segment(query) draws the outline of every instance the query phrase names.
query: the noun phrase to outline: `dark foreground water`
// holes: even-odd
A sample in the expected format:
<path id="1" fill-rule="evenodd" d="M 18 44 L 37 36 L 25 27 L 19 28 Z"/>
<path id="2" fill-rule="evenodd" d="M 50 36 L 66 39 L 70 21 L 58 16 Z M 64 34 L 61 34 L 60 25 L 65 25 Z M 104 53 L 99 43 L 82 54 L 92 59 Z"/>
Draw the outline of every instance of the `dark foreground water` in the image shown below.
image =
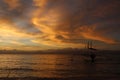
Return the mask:
<path id="1" fill-rule="evenodd" d="M 56 78 L 75 78 L 80 80 L 84 80 L 84 78 L 88 78 L 85 80 L 98 80 L 101 78 L 107 78 L 104 80 L 120 80 L 120 54 L 116 54 L 118 53 L 114 54 L 107 54 L 97 55 L 96 62 L 93 64 L 91 64 L 89 57 L 81 55 L 75 54 L 77 55 L 71 54 L 0 54 L 0 78 L 13 78 L 17 77 L 22 78 L 26 77 L 43 78 L 55 78 L 51 80 L 53 80 Z M 74 80 L 76 79 L 72 79 L 70 80 Z M 30 80 L 29 78 L 28 80 Z M 89 79 L 90 78 L 92 79 Z"/>

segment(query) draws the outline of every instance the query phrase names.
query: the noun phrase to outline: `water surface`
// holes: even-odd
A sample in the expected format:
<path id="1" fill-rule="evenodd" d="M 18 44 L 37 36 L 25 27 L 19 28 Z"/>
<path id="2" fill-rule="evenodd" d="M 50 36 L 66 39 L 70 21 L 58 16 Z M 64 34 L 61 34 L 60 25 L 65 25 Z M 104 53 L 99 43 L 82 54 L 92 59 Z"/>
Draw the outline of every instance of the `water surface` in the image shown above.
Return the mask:
<path id="1" fill-rule="evenodd" d="M 115 54 L 114 56 L 113 54 L 99 55 L 97 56 L 96 61 L 94 64 L 91 64 L 89 57 L 83 56 L 83 55 L 65 54 L 0 54 L 0 77 L 8 77 L 6 76 L 13 77 L 32 77 L 49 78 L 61 78 L 78 77 L 98 77 L 111 76 L 116 77 L 120 76 L 120 55 Z"/>

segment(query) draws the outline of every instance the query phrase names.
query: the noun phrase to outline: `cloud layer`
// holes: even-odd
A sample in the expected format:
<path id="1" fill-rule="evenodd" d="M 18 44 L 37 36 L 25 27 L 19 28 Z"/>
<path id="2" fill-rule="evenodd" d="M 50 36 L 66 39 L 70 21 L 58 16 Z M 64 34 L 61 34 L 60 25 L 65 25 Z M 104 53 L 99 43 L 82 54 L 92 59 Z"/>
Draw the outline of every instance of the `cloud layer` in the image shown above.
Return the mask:
<path id="1" fill-rule="evenodd" d="M 109 44 L 108 46 L 111 44 L 118 44 L 120 39 L 120 36 L 118 35 L 120 32 L 119 24 L 120 20 L 119 14 L 120 14 L 119 8 L 120 2 L 119 0 L 95 0 L 91 1 L 87 0 L 10 0 L 12 1 L 6 0 L 1 0 L 0 3 L 0 28 L 1 32 L 0 36 L 1 38 L 0 42 L 3 41 L 4 43 L 9 42 L 16 45 L 25 46 L 31 46 L 36 47 L 34 46 L 39 46 L 39 49 L 59 48 L 63 48 L 71 46 L 74 47 L 83 47 L 86 40 L 92 40 L 96 41 L 97 45 L 100 41 L 100 43 Z M 10 40 L 10 36 L 15 39 Z"/>

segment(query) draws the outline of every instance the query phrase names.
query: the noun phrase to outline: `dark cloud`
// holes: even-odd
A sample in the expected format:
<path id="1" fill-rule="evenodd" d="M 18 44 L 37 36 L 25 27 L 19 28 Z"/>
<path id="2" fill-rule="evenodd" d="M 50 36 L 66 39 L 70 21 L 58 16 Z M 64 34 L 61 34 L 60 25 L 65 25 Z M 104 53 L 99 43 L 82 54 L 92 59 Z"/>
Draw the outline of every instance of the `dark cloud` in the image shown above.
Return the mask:
<path id="1" fill-rule="evenodd" d="M 31 13 L 34 7 L 32 6 L 33 4 L 32 0 L 27 1 L 25 0 L 10 0 L 12 1 L 6 0 L 0 0 L 0 6 L 1 4 L 0 9 L 0 18 L 1 20 L 5 20 L 4 22 L 6 23 L 6 21 L 8 22 L 9 20 L 9 24 L 14 25 L 13 27 L 15 27 L 22 30 L 30 33 L 39 32 L 30 21 L 30 20 L 32 16 L 32 15 Z"/>
<path id="2" fill-rule="evenodd" d="M 108 43 L 115 43 L 118 38 L 114 38 L 114 35 L 110 35 L 106 33 L 114 33 L 115 29 L 112 25 L 119 25 L 119 5 L 120 1 L 116 0 L 105 0 L 107 1 L 101 0 L 95 0 L 91 1 L 87 0 L 71 0 L 67 1 L 63 0 L 56 0 L 56 2 L 48 1 L 46 0 L 46 5 L 42 5 L 43 8 L 44 6 L 44 11 L 42 12 L 38 12 L 39 15 L 37 15 L 36 20 L 36 26 L 38 26 L 43 33 L 47 34 L 51 34 L 51 36 L 55 35 L 54 39 L 55 38 L 64 42 L 80 42 L 77 40 L 85 39 L 89 39 L 101 41 Z M 54 24 L 57 23 L 56 26 L 53 26 L 49 24 Z M 52 33 L 47 33 L 46 30 L 50 31 Z M 56 16 L 53 16 L 57 14 L 60 14 Z M 44 16 L 40 16 L 41 14 Z M 54 2 L 54 5 L 50 5 L 53 4 Z M 41 8 L 40 6 L 39 10 Z M 54 12 L 51 12 L 52 11 Z"/>

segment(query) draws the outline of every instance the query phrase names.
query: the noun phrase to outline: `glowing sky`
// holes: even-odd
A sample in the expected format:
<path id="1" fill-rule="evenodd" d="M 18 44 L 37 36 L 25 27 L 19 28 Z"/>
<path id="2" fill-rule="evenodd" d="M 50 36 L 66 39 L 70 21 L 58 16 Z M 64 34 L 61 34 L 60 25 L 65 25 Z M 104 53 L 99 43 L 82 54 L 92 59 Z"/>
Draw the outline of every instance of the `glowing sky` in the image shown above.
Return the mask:
<path id="1" fill-rule="evenodd" d="M 89 40 L 94 40 L 97 48 L 106 49 L 120 49 L 120 42 L 119 44 L 120 38 L 120 9 L 119 11 L 120 4 L 120 0 L 0 0 L 0 49 L 10 49 L 31 50 L 40 50 L 47 49 L 66 48 L 71 47 L 76 48 L 80 48 L 84 47 L 84 41 Z"/>

